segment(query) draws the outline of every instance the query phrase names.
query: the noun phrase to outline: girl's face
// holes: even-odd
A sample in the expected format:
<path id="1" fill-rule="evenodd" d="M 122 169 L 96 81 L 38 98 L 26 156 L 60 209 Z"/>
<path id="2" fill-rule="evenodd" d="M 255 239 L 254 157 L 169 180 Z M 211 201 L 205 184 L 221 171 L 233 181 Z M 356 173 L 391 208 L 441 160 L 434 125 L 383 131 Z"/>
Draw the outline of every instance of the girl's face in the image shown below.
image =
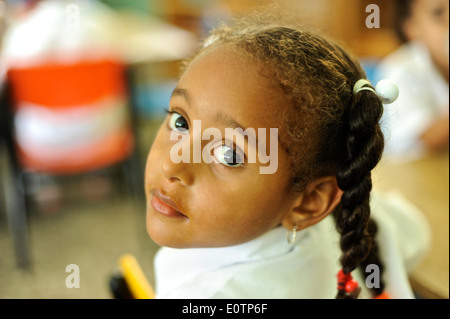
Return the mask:
<path id="1" fill-rule="evenodd" d="M 288 190 L 290 171 L 286 152 L 278 146 L 277 167 L 275 174 L 260 174 L 260 167 L 265 166 L 256 155 L 256 161 L 248 162 L 251 148 L 268 153 L 270 148 L 270 128 L 279 128 L 280 119 L 287 102 L 258 71 L 257 64 L 241 61 L 236 53 L 224 47 L 211 48 L 192 63 L 181 78 L 171 98 L 168 116 L 160 129 L 149 153 L 146 168 L 145 184 L 147 201 L 147 214 L 146 227 L 151 238 L 160 245 L 178 248 L 197 247 L 218 247 L 239 244 L 257 237 L 279 225 L 295 201 L 296 196 Z M 252 128 L 258 133 L 258 129 L 265 128 L 266 136 L 255 134 L 256 141 L 251 138 L 226 140 L 225 128 Z M 202 158 L 200 163 L 193 161 L 194 144 L 201 145 L 202 150 L 211 156 L 212 162 L 207 162 Z M 204 139 L 198 129 L 199 123 L 203 133 L 206 128 L 217 128 L 221 133 L 221 138 Z M 173 156 L 181 153 L 180 145 L 190 153 L 187 162 L 176 163 Z M 181 141 L 170 139 L 171 133 L 182 137 Z M 265 151 L 256 145 L 259 140 L 264 141 Z M 199 121 L 195 130 L 194 119 Z"/>
<path id="2" fill-rule="evenodd" d="M 414 40 L 422 42 L 429 50 L 434 61 L 445 76 L 448 77 L 449 69 L 449 54 L 448 50 L 449 24 L 449 0 L 415 0 L 412 5 L 411 16 L 405 26 L 405 30 L 410 40 Z"/>

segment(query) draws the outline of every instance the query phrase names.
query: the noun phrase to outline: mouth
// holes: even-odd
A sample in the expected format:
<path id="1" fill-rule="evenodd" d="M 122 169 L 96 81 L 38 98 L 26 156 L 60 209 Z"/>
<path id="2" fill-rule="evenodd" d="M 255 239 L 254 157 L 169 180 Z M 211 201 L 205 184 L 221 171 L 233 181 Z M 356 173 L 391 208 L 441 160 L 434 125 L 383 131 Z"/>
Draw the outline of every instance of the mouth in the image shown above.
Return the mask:
<path id="1" fill-rule="evenodd" d="M 154 210 L 167 217 L 174 218 L 182 218 L 182 217 L 186 218 L 187 216 L 180 212 L 177 206 L 171 198 L 163 194 L 157 189 L 151 189 L 151 193 L 153 196 L 151 200 L 151 205 Z"/>

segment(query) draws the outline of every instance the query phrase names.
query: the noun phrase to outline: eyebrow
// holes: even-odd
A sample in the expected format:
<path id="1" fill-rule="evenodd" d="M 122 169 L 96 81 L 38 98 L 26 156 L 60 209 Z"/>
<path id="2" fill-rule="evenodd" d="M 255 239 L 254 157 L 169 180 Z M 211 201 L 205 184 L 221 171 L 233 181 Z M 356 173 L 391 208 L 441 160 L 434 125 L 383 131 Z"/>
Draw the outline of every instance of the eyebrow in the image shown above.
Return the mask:
<path id="1" fill-rule="evenodd" d="M 246 128 L 235 120 L 230 116 L 220 112 L 214 115 L 214 121 L 224 125 L 227 128 L 239 129 L 242 130 L 242 134 L 238 131 L 237 133 L 243 136 L 248 142 L 252 141 L 252 142 L 256 143 L 256 136 L 250 134 L 246 135 L 247 128 Z M 171 97 L 181 97 L 185 100 L 189 107 L 191 106 L 191 102 L 192 100 L 190 95 L 187 90 L 182 88 L 176 87 L 173 91 Z"/>
<path id="2" fill-rule="evenodd" d="M 236 121 L 231 117 L 225 114 L 219 112 L 215 115 L 214 119 L 215 121 L 225 125 L 226 127 L 235 128 L 239 128 L 245 131 L 244 127 Z M 182 97 L 187 103 L 189 107 L 191 106 L 191 102 L 192 100 L 190 95 L 188 91 L 187 90 L 182 88 L 177 87 L 173 90 L 171 98 L 172 97 Z"/>
<path id="3" fill-rule="evenodd" d="M 189 93 L 187 90 L 177 87 L 173 90 L 171 98 L 172 97 L 180 97 L 184 98 L 188 105 L 190 106 L 191 102 L 191 98 Z"/>

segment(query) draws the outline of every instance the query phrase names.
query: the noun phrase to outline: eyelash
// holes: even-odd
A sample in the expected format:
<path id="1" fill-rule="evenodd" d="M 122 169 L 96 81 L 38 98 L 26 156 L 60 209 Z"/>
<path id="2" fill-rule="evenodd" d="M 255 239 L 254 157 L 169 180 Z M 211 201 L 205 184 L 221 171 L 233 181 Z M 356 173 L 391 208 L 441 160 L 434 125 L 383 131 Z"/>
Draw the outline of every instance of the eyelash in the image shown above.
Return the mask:
<path id="1" fill-rule="evenodd" d="M 234 166 L 229 166 L 219 163 L 220 167 L 224 168 L 225 169 L 232 169 L 236 170 L 238 168 L 244 168 L 247 158 L 245 154 L 246 153 L 241 152 L 244 158 L 243 161 L 243 162 L 241 166 L 232 167 Z M 167 115 L 169 115 L 178 114 L 184 117 L 185 117 L 186 120 L 189 124 L 189 122 L 188 118 L 184 115 L 177 109 L 175 109 L 171 110 L 167 108 L 165 109 L 164 110 Z M 231 146 L 226 143 L 226 141 L 222 141 L 222 146 L 227 146 L 231 148 L 232 148 L 235 152 L 237 147 L 234 145 Z M 172 130 L 169 125 L 169 123 L 167 123 L 167 129 L 171 131 Z M 214 151 L 214 149 L 212 149 L 211 152 L 212 154 Z"/>
<path id="2" fill-rule="evenodd" d="M 164 109 L 165 112 L 170 120 L 170 116 L 174 114 L 178 114 L 182 116 L 186 121 L 188 124 L 190 129 L 190 123 L 189 118 L 185 115 L 184 115 L 183 111 L 179 110 L 180 109 L 175 108 L 172 110 L 171 110 L 168 108 Z M 169 131 L 173 131 L 172 130 L 169 125 L 169 121 L 166 120 L 166 126 Z"/>

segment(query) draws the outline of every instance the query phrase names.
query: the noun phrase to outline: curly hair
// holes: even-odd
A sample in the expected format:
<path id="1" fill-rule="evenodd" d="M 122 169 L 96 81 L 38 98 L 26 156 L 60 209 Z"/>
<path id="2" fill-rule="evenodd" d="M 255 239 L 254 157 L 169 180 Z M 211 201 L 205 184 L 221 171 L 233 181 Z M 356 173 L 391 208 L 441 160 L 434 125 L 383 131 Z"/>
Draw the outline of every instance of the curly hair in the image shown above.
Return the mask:
<path id="1" fill-rule="evenodd" d="M 360 266 L 364 266 L 366 261 L 380 263 L 374 243 L 375 228 L 370 216 L 371 171 L 377 164 L 381 158 L 384 146 L 384 138 L 378 123 L 382 115 L 383 106 L 377 95 L 364 90 L 354 95 L 353 88 L 357 81 L 366 77 L 364 72 L 357 60 L 349 55 L 341 46 L 324 37 L 263 15 L 252 15 L 236 21 L 232 26 L 223 26 L 213 31 L 198 54 L 193 59 L 197 58 L 216 45 L 225 45 L 236 50 L 243 57 L 262 64 L 273 80 L 291 103 L 284 114 L 280 114 L 280 119 L 283 123 L 280 139 L 289 156 L 292 174 L 290 187 L 301 193 L 310 181 L 323 176 L 336 176 L 339 188 L 343 191 L 342 200 L 333 213 L 337 229 L 341 236 L 340 245 L 342 251 L 341 262 L 344 273 L 348 274 Z M 342 289 L 338 289 L 337 298 L 356 298 L 358 293 L 349 293 Z M 373 292 L 374 297 L 382 292 L 378 290 Z"/>

